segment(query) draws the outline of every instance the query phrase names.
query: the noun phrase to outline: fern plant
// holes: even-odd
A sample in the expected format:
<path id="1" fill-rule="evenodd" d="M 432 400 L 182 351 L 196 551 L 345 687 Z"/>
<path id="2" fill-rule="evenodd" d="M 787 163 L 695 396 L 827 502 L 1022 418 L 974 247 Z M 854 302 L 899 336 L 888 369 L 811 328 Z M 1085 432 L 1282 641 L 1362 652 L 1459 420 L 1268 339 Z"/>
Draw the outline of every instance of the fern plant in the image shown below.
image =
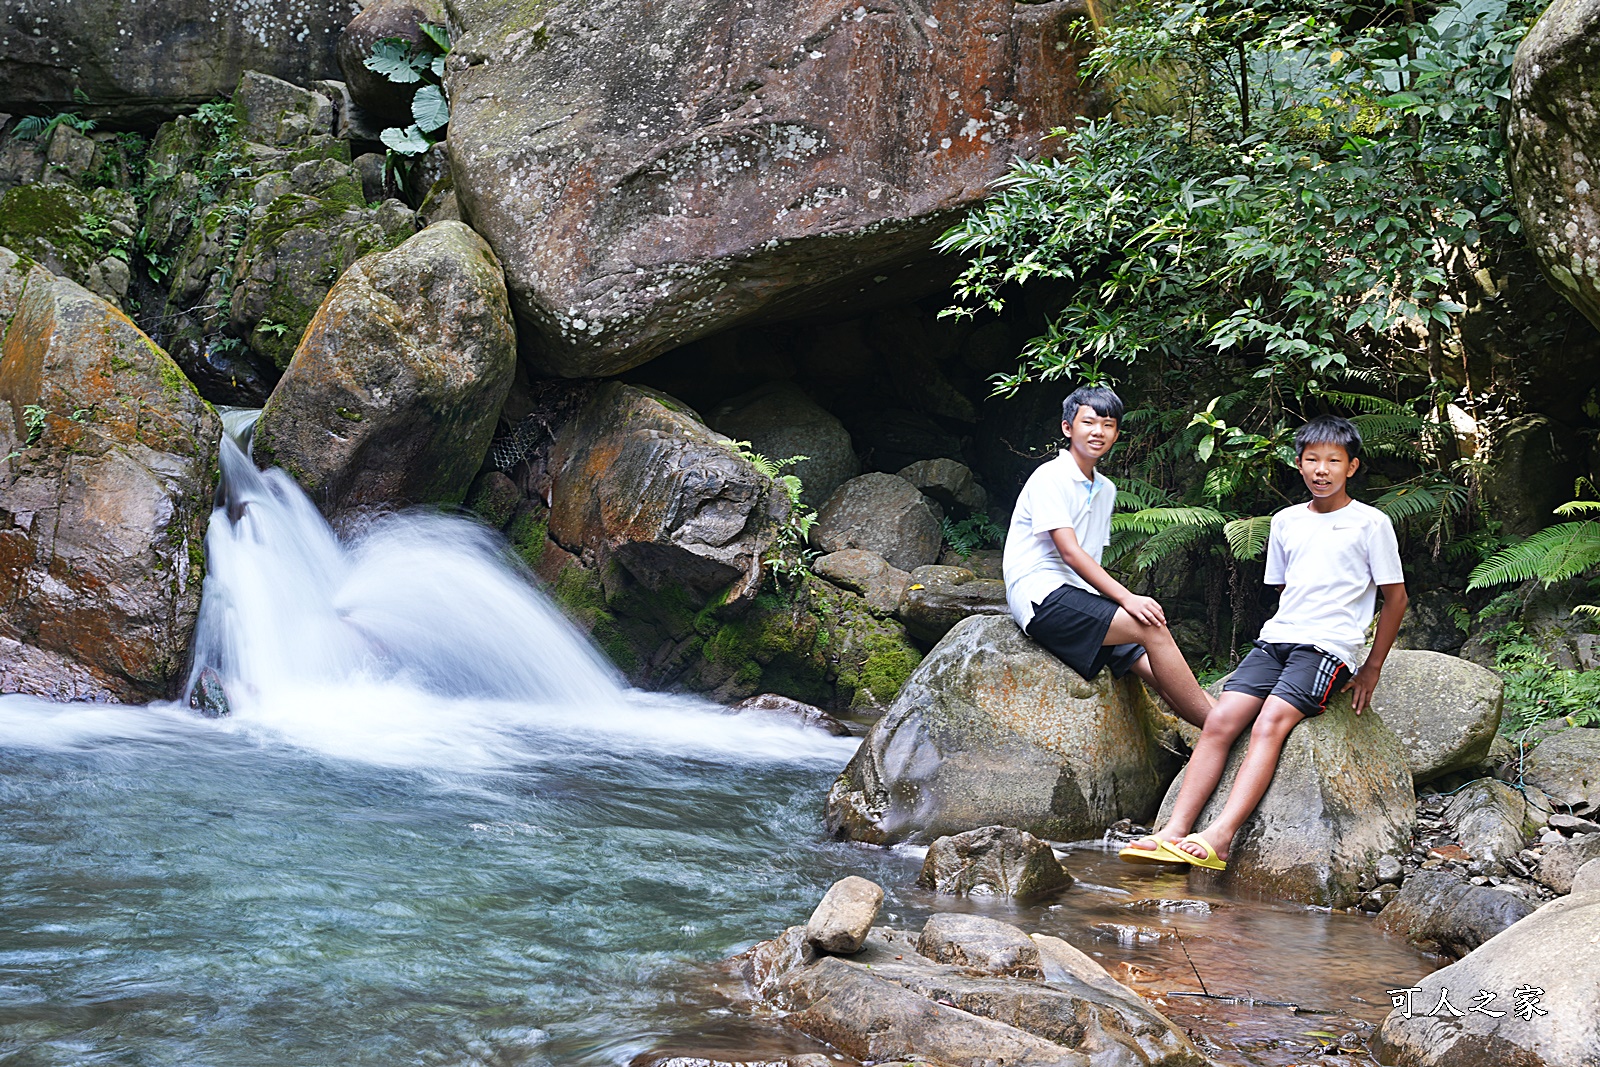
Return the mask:
<path id="1" fill-rule="evenodd" d="M 1005 531 L 987 515 L 979 513 L 958 521 L 947 518 L 941 522 L 941 532 L 944 543 L 965 562 L 976 551 L 1000 546 L 1004 542 Z"/>
<path id="2" fill-rule="evenodd" d="M 1469 578 L 1468 590 L 1537 579 L 1546 586 L 1588 572 L 1600 564 L 1600 520 L 1584 518 L 1549 527 L 1501 550 L 1478 565 Z M 1555 514 L 1565 516 L 1600 515 L 1600 500 L 1581 498 L 1584 491 L 1595 495 L 1595 486 L 1586 479 L 1580 479 L 1575 486 L 1575 499 L 1555 509 Z M 1573 614 L 1600 616 L 1600 605 L 1576 605 Z"/>
<path id="3" fill-rule="evenodd" d="M 810 534 L 817 520 L 816 512 L 802 505 L 803 482 L 797 475 L 788 472 L 788 468 L 811 458 L 805 455 L 795 455 L 776 461 L 754 451 L 749 441 L 732 441 L 727 445 L 782 490 L 789 502 L 788 516 L 780 526 L 772 547 L 772 555 L 762 561 L 778 584 L 794 583 L 809 572 L 811 563 L 819 553 L 807 548 Z"/>
<path id="4" fill-rule="evenodd" d="M 40 141 L 47 140 L 59 126 L 66 126 L 83 133 L 89 133 L 95 129 L 96 123 L 73 113 L 62 112 L 51 116 L 25 116 L 17 122 L 11 133 L 12 140 L 31 141 Z"/>

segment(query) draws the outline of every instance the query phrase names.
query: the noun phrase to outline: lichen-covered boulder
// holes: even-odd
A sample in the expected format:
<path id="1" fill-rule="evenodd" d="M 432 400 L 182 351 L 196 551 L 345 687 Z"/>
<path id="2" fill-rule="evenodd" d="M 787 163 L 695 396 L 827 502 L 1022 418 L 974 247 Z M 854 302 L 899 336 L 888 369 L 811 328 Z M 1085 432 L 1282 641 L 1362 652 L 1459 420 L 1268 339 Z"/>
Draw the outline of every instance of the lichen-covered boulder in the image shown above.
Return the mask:
<path id="1" fill-rule="evenodd" d="M 466 218 L 487 237 L 505 263 L 527 355 L 544 372 L 576 377 L 613 374 L 736 323 L 809 311 L 830 298 L 867 299 L 937 282 L 935 274 L 903 268 L 932 261 L 931 241 L 963 211 L 981 201 L 1017 155 L 1032 155 L 1052 128 L 1070 124 L 1088 105 L 1076 76 L 1083 8 L 1072 3 L 1016 4 L 1009 0 L 935 0 L 912 9 L 787 0 L 677 0 L 646 6 L 620 0 L 449 4 L 460 33 L 449 62 L 456 191 Z"/>
<path id="2" fill-rule="evenodd" d="M 1361 896 L 1360 880 L 1385 857 L 1397 859 L 1409 851 L 1416 820 L 1416 806 L 1409 767 L 1400 741 L 1376 714 L 1354 715 L 1348 694 L 1335 696 L 1322 714 L 1299 723 L 1288 736 L 1267 793 L 1235 838 L 1225 877 L 1235 884 L 1281 898 L 1330 907 L 1347 907 Z M 1249 746 L 1248 731 L 1234 745 L 1221 780 L 1195 825 L 1203 829 L 1219 816 Z M 1169 789 L 1155 823 L 1162 826 L 1168 819 L 1185 775 L 1180 774 Z"/>
<path id="3" fill-rule="evenodd" d="M 1600 1018 L 1593 1009 L 1600 992 L 1600 894 L 1574 894 L 1551 902 L 1513 924 L 1453 964 L 1418 980 L 1415 989 L 1388 1016 L 1370 1044 L 1380 1063 L 1402 1067 L 1575 1067 L 1600 1063 Z M 1454 1013 L 1440 1009 L 1440 998 L 1447 991 Z M 1487 1001 L 1478 999 L 1481 991 L 1494 995 Z"/>
<path id="4" fill-rule="evenodd" d="M 333 286 L 254 429 L 254 455 L 259 463 L 286 469 L 328 514 L 355 506 L 460 503 L 482 463 L 515 369 L 515 336 L 499 264 L 485 242 L 460 222 L 441 222 L 394 249 L 365 256 Z"/>
<path id="5" fill-rule="evenodd" d="M 961 567 L 930 565 L 912 571 L 895 612 L 914 636 L 929 642 L 937 641 L 962 619 L 975 615 L 1009 616 L 1004 580 L 978 579 L 971 570 Z"/>
<path id="6" fill-rule="evenodd" d="M 1469 769 L 1483 763 L 1499 727 L 1504 684 L 1497 674 L 1469 661 L 1441 653 L 1419 650 L 1394 650 L 1387 659 L 1372 699 L 1372 707 L 1399 739 L 1417 786 L 1452 772 Z"/>
<path id="7" fill-rule="evenodd" d="M 220 422 L 171 360 L 121 312 L 71 281 L 19 263 L 14 253 L 0 248 L 0 322 L 6 322 L 0 355 L 0 576 L 0 692 L 27 692 L 60 699 L 146 701 L 170 696 L 181 678 L 198 608 L 204 568 L 203 537 L 214 485 Z"/>
<path id="8" fill-rule="evenodd" d="M 166 0 L 160 3 L 130 3 L 125 0 L 45 1 L 7 5 L 7 18 L 0 22 L 0 100 L 35 113 L 78 111 L 123 127 L 153 125 L 183 110 L 230 93 L 243 71 L 253 69 L 298 83 L 338 76 L 335 48 L 338 33 L 359 7 L 359 0 L 282 0 L 268 5 L 255 0 Z"/>
<path id="9" fill-rule="evenodd" d="M 1512 73 L 1508 127 L 1509 150 L 1507 160 L 1517 211 L 1532 247 L 1553 286 L 1600 326 L 1600 145 L 1600 74 L 1596 67 L 1596 41 L 1600 39 L 1600 4 L 1593 0 L 1553 0 L 1518 47 Z"/>
<path id="10" fill-rule="evenodd" d="M 848 480 L 832 494 L 821 510 L 811 533 L 812 541 L 826 553 L 856 548 L 874 552 L 899 570 L 910 571 L 933 562 L 937 558 L 941 541 L 940 524 L 926 498 L 906 480 L 884 473 L 870 473 Z"/>
<path id="11" fill-rule="evenodd" d="M 846 549 L 819 556 L 812 564 L 813 571 L 821 578 L 841 588 L 861 595 L 872 609 L 886 615 L 894 613 L 911 578 L 909 574 L 892 566 L 878 554 L 862 549 Z"/>
<path id="12" fill-rule="evenodd" d="M 1572 728 L 1564 730 L 1539 743 L 1524 764 L 1523 776 L 1526 782 L 1543 790 L 1553 800 L 1563 805 L 1580 806 L 1600 798 L 1600 728 Z"/>
<path id="13" fill-rule="evenodd" d="M 108 188 L 86 193 L 68 184 L 23 184 L 9 189 L 0 200 L 0 245 L 36 261 L 52 272 L 70 279 L 118 307 L 126 297 L 132 274 L 126 260 L 139 224 L 138 209 L 133 197 L 124 191 Z"/>
<path id="14" fill-rule="evenodd" d="M 913 838 L 928 840 L 988 825 L 1006 825 L 1053 839 L 1073 839 L 1097 833 L 1120 818 L 1148 818 L 1176 767 L 1157 743 L 1151 699 L 1135 677 L 1114 682 L 1107 671 L 1088 683 L 1022 634 L 1009 617 L 975 616 L 958 623 L 924 659 L 888 712 L 873 727 L 829 793 L 825 818 L 832 833 L 879 844 Z"/>
<path id="15" fill-rule="evenodd" d="M 792 383 L 780 381 L 763 386 L 727 401 L 709 413 L 708 422 L 715 430 L 736 440 L 748 441 L 754 451 L 774 461 L 805 456 L 788 470 L 802 480 L 802 503 L 813 508 L 822 506 L 838 487 L 861 472 L 849 435 L 842 423 Z"/>

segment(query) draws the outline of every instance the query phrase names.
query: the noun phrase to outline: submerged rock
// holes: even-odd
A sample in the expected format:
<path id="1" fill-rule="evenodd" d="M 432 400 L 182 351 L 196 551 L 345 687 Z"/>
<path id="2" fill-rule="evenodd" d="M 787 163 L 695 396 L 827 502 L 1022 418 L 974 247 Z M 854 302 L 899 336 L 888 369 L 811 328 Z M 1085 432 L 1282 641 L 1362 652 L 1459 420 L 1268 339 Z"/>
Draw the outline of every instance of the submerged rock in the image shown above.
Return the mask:
<path id="1" fill-rule="evenodd" d="M 6 323 L 0 357 L 0 458 L 0 526 L 0 691 L 23 691 L 60 699 L 112 699 L 139 703 L 174 695 L 197 615 L 204 567 L 203 536 L 213 491 L 220 421 L 165 353 L 113 306 L 77 285 L 37 267 L 27 268 L 8 250 L 0 249 L 0 322 Z"/>
<path id="2" fill-rule="evenodd" d="M 260 464 L 283 466 L 328 514 L 355 506 L 461 502 L 483 460 L 513 374 L 516 342 L 499 266 L 488 246 L 462 223 L 435 224 L 391 251 L 368 255 L 338 281 L 314 319 L 289 368 L 270 398 L 255 429 L 254 456 Z"/>
<path id="3" fill-rule="evenodd" d="M 1494 672 L 1458 657 L 1423 650 L 1395 650 L 1387 659 L 1371 705 L 1400 741 L 1415 784 L 1420 785 L 1449 773 L 1479 766 L 1487 757 L 1500 722 L 1503 682 Z"/>
<path id="4" fill-rule="evenodd" d="M 188 699 L 190 708 L 199 712 L 203 717 L 214 719 L 228 716 L 232 711 L 221 677 L 214 668 L 206 667 L 201 672 L 194 684 Z"/>
<path id="5" fill-rule="evenodd" d="M 990 895 L 1025 898 L 1040 897 L 1071 885 L 1073 878 L 1057 859 L 1050 845 L 1028 833 L 1003 826 L 990 826 L 936 839 L 930 846 L 915 884 L 944 894 L 977 896 Z"/>
<path id="6" fill-rule="evenodd" d="M 1281 898 L 1332 907 L 1350 906 L 1360 898 L 1362 877 L 1386 857 L 1398 858 L 1409 851 L 1417 811 L 1409 768 L 1399 741 L 1377 715 L 1354 715 L 1348 694 L 1333 697 L 1324 713 L 1299 723 L 1288 736 L 1267 793 L 1235 838 L 1225 877 L 1238 884 Z M 1220 782 L 1195 825 L 1202 830 L 1219 816 L 1249 746 L 1248 731 L 1235 744 Z M 1168 819 L 1184 777 L 1181 773 L 1168 791 L 1154 825 L 1163 825 Z"/>
<path id="7" fill-rule="evenodd" d="M 1156 741 L 1151 699 L 1136 677 L 1113 681 L 1108 672 L 1088 683 L 1026 637 L 1008 617 L 978 616 L 961 621 L 923 660 L 885 716 L 876 723 L 828 795 L 827 822 L 834 834 L 882 844 L 912 837 L 928 839 L 998 823 L 1060 840 L 1096 834 L 1120 818 L 1147 819 L 1175 767 Z"/>
<path id="8" fill-rule="evenodd" d="M 936 560 L 941 542 L 940 524 L 924 495 L 903 478 L 883 473 L 870 473 L 849 480 L 833 493 L 821 510 L 811 535 L 814 544 L 827 553 L 856 548 L 874 552 L 900 571 L 911 571 Z"/>
<path id="9" fill-rule="evenodd" d="M 807 703 L 773 693 L 765 693 L 741 701 L 729 710 L 736 714 L 761 716 L 775 720 L 797 724 L 820 730 L 834 736 L 851 736 L 852 732 L 845 723 L 824 711 Z"/>
<path id="10" fill-rule="evenodd" d="M 1378 916 L 1379 925 L 1427 949 L 1460 958 L 1535 910 L 1535 905 L 1516 895 L 1488 887 L 1474 885 L 1463 876 L 1449 871 L 1414 871 L 1405 881 L 1400 891 Z"/>

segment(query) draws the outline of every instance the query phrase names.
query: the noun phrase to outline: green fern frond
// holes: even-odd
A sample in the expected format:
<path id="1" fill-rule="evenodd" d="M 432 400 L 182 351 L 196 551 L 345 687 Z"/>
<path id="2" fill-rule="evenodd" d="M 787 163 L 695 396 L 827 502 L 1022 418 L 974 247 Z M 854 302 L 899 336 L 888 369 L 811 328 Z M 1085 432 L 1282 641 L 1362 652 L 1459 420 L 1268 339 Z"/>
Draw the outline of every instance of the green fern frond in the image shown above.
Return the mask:
<path id="1" fill-rule="evenodd" d="M 1421 516 L 1440 513 L 1456 514 L 1465 503 L 1466 494 L 1465 489 L 1452 483 L 1430 482 L 1410 482 L 1391 488 L 1372 505 L 1382 511 L 1396 524 Z"/>
<path id="2" fill-rule="evenodd" d="M 1600 522 L 1580 521 L 1557 525 L 1538 532 L 1490 557 L 1473 570 L 1469 580 L 1468 591 L 1495 585 L 1537 578 L 1547 585 L 1584 572 L 1600 563 Z"/>
<path id="3" fill-rule="evenodd" d="M 1270 536 L 1271 515 L 1264 515 L 1231 520 L 1223 528 L 1224 536 L 1234 557 L 1243 560 L 1257 559 L 1265 550 Z"/>
<path id="4" fill-rule="evenodd" d="M 1554 514 L 1562 516 L 1600 512 L 1600 500 L 1572 500 L 1554 509 Z"/>
<path id="5" fill-rule="evenodd" d="M 1420 421 L 1408 404 L 1365 393 L 1356 393 L 1322 389 L 1319 395 L 1335 403 L 1362 413 L 1351 420 L 1354 422 L 1361 417 L 1377 415 L 1381 416 L 1408 417 Z"/>
<path id="6" fill-rule="evenodd" d="M 1139 477 L 1127 476 L 1118 480 L 1117 485 L 1116 508 L 1122 511 L 1138 512 L 1154 507 L 1169 506 L 1172 501 L 1172 494 Z"/>
<path id="7" fill-rule="evenodd" d="M 1350 421 L 1358 430 L 1365 441 L 1374 442 L 1392 440 L 1413 440 L 1424 431 L 1424 421 L 1412 414 L 1377 413 L 1354 416 Z"/>
<path id="8" fill-rule="evenodd" d="M 1139 511 L 1112 516 L 1112 529 L 1133 530 L 1154 535 L 1174 526 L 1212 528 L 1222 524 L 1226 519 L 1221 513 L 1211 508 L 1191 506 L 1145 508 Z"/>
<path id="9" fill-rule="evenodd" d="M 1175 524 L 1167 526 L 1152 535 L 1141 547 L 1135 558 L 1135 568 L 1145 570 L 1168 557 L 1204 542 L 1214 533 L 1217 523 L 1203 524 Z"/>
<path id="10" fill-rule="evenodd" d="M 1583 604 L 1573 606 L 1571 610 L 1571 614 L 1576 615 L 1581 615 L 1589 617 L 1600 617 L 1600 605 Z"/>

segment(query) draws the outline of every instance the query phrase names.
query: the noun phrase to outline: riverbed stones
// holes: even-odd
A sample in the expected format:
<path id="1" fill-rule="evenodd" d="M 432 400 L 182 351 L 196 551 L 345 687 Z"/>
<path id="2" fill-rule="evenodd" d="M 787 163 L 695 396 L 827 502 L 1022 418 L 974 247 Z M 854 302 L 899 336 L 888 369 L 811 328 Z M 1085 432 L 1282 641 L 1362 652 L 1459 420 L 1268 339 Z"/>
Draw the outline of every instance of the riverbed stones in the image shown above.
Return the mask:
<path id="1" fill-rule="evenodd" d="M 813 561 L 812 570 L 820 577 L 841 588 L 861 595 L 872 609 L 886 615 L 894 613 L 899 605 L 902 594 L 911 581 L 911 575 L 890 565 L 881 555 L 864 549 L 845 549 L 823 555 Z"/>
<path id="2" fill-rule="evenodd" d="M 937 962 L 995 975 L 1032 979 L 1043 978 L 1037 945 L 1018 928 L 985 916 L 956 913 L 943 913 L 930 916 L 917 939 L 917 950 L 922 956 Z"/>
<path id="3" fill-rule="evenodd" d="M 933 262 L 932 239 L 978 201 L 1016 156 L 1032 157 L 1052 127 L 1070 124 L 1090 103 L 1076 78 L 1082 8 L 1066 3 L 1025 5 L 1006 0 L 934 0 L 916 10 L 768 0 L 679 0 L 645 7 L 622 0 L 560 0 L 554 3 L 460 4 L 451 10 L 461 32 L 449 60 L 457 190 L 466 218 L 487 237 L 505 263 L 528 356 L 539 371 L 573 377 L 611 375 L 736 323 L 795 316 L 837 302 L 877 303 L 940 287 L 940 272 L 917 269 Z"/>
<path id="4" fill-rule="evenodd" d="M 939 521 L 923 494 L 903 478 L 875 471 L 849 480 L 831 495 L 821 510 L 810 537 L 824 553 L 856 548 L 874 552 L 895 568 L 908 572 L 935 561 L 942 541 Z"/>
<path id="5" fill-rule="evenodd" d="M 1009 616 L 1004 581 L 997 579 L 979 579 L 969 568 L 929 565 L 916 568 L 904 589 L 895 612 L 913 636 L 929 642 L 936 642 L 961 620 L 974 615 Z"/>
<path id="6" fill-rule="evenodd" d="M 1175 767 L 1156 742 L 1151 699 L 1135 677 L 1112 680 L 1107 672 L 1089 683 L 1025 637 L 1007 616 L 974 616 L 960 622 L 938 643 L 909 678 L 889 711 L 875 724 L 829 793 L 826 816 L 829 829 L 840 836 L 876 843 L 935 838 L 989 825 L 1011 826 L 1044 837 L 1069 840 L 1097 834 L 1119 818 L 1148 818 Z"/>
<path id="7" fill-rule="evenodd" d="M 1331 907 L 1348 907 L 1361 897 L 1361 880 L 1385 856 L 1401 857 L 1409 850 L 1417 813 L 1409 767 L 1399 740 L 1377 715 L 1354 715 L 1348 694 L 1335 695 L 1322 715 L 1300 722 L 1288 736 L 1271 783 L 1259 806 L 1236 836 L 1225 877 L 1238 885 L 1285 899 Z M 1248 732 L 1235 743 L 1220 782 L 1195 825 L 1203 829 L 1218 817 L 1250 743 Z M 1183 778 L 1181 773 L 1168 791 L 1154 825 L 1160 826 L 1168 820 Z"/>
<path id="8" fill-rule="evenodd" d="M 810 508 L 820 508 L 840 485 L 859 474 L 861 469 L 849 434 L 841 422 L 792 382 L 780 381 L 764 385 L 725 402 L 709 412 L 708 422 L 716 431 L 734 439 L 749 442 L 752 450 L 775 462 L 798 456 L 804 457 L 786 470 L 802 480 L 801 502 Z"/>
<path id="9" fill-rule="evenodd" d="M 939 838 L 931 844 L 915 884 L 949 895 L 1039 898 L 1071 885 L 1073 880 L 1049 844 L 1026 832 L 1003 826 L 990 826 Z"/>
<path id="10" fill-rule="evenodd" d="M 822 710 L 804 702 L 773 693 L 764 693 L 743 700 L 729 708 L 732 713 L 802 726 L 836 736 L 851 736 L 851 730 L 844 722 Z"/>
<path id="11" fill-rule="evenodd" d="M 481 464 L 512 377 L 516 342 L 499 265 L 487 244 L 462 223 L 438 223 L 393 250 L 366 256 L 338 281 L 313 320 L 286 373 L 271 396 L 255 429 L 254 456 L 260 464 L 281 466 L 299 482 L 327 514 L 358 507 L 460 502 Z"/>
<path id="12" fill-rule="evenodd" d="M 1600 728 L 1570 728 L 1542 741 L 1527 758 L 1524 765 L 1524 781 L 1539 787 L 1556 803 L 1578 807 L 1600 797 Z"/>
<path id="13" fill-rule="evenodd" d="M 849 955 L 860 950 L 885 898 L 883 888 L 872 881 L 856 876 L 848 876 L 833 884 L 816 907 L 806 925 L 806 943 L 819 952 Z"/>
<path id="14" fill-rule="evenodd" d="M 1459 657 L 1423 650 L 1394 650 L 1386 660 L 1371 705 L 1400 742 L 1416 786 L 1447 774 L 1479 766 L 1486 758 L 1500 723 L 1503 683 L 1498 674 Z"/>
<path id="15" fill-rule="evenodd" d="M 1456 958 L 1462 957 L 1535 910 L 1535 906 L 1519 896 L 1484 886 L 1473 885 L 1467 878 L 1453 872 L 1420 870 L 1408 876 L 1399 892 L 1380 914 L 1377 921 L 1380 926 L 1430 951 L 1437 951 Z"/>
<path id="16" fill-rule="evenodd" d="M 0 355 L 0 458 L 0 520 L 0 691 L 22 691 L 59 699 L 103 699 L 142 702 L 171 696 L 181 678 L 198 608 L 204 567 L 203 538 L 214 485 L 220 421 L 166 354 L 117 309 L 73 282 L 20 262 L 13 253 L 0 248 L 0 322 L 6 323 Z"/>
<path id="17" fill-rule="evenodd" d="M 1600 928 L 1600 893 L 1558 898 L 1517 922 L 1455 963 L 1418 980 L 1410 1001 L 1410 1019 L 1401 1005 L 1390 1013 L 1371 1043 L 1381 1063 L 1410 1067 L 1564 1067 L 1600 1063 L 1600 1018 L 1593 1009 L 1600 992 L 1600 939 L 1593 933 Z M 1479 990 L 1495 994 L 1487 1007 L 1504 1015 L 1493 1016 L 1470 1009 Z M 1457 1014 L 1433 1012 L 1447 990 Z"/>
<path id="18" fill-rule="evenodd" d="M 1523 793 L 1500 781 L 1491 778 L 1477 780 L 1462 787 L 1447 803 L 1445 814 L 1462 849 L 1487 870 L 1503 872 L 1507 860 L 1516 856 L 1543 827 L 1550 812 L 1537 806 Z"/>

